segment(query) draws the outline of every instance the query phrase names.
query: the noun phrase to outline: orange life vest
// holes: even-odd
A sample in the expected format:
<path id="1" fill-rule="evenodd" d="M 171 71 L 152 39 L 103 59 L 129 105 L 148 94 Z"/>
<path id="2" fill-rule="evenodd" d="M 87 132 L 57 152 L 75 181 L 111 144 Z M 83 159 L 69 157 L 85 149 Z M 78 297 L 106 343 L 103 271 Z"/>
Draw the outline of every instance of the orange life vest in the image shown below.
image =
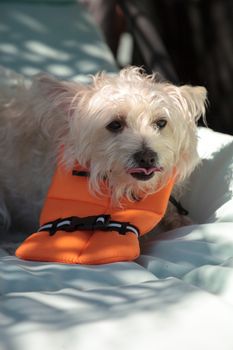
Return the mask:
<path id="1" fill-rule="evenodd" d="M 54 175 L 40 218 L 40 229 L 26 239 L 16 251 L 16 255 L 21 258 L 26 260 L 49 261 L 80 264 L 99 264 L 112 262 L 133 260 L 138 257 L 140 253 L 138 236 L 146 234 L 155 227 L 165 214 L 169 198 L 174 182 L 173 177 L 168 181 L 167 185 L 157 192 L 147 196 L 139 201 L 132 202 L 126 199 L 122 200 L 122 208 L 112 206 L 110 197 L 106 195 L 99 197 L 90 193 L 88 187 L 88 176 L 75 176 L 61 165 L 59 165 Z M 81 174 L 76 167 L 76 174 Z"/>

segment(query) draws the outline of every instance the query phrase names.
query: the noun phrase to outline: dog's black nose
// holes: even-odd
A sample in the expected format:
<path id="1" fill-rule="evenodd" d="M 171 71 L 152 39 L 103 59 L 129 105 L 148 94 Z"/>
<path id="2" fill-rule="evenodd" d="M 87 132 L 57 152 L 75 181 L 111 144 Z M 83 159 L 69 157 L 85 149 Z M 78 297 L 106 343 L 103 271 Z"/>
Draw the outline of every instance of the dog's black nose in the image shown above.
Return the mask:
<path id="1" fill-rule="evenodd" d="M 158 158 L 158 157 L 157 153 L 152 150 L 148 148 L 144 148 L 143 150 L 139 151 L 134 154 L 134 159 L 139 167 L 145 168 L 149 168 L 155 166 L 157 162 Z"/>

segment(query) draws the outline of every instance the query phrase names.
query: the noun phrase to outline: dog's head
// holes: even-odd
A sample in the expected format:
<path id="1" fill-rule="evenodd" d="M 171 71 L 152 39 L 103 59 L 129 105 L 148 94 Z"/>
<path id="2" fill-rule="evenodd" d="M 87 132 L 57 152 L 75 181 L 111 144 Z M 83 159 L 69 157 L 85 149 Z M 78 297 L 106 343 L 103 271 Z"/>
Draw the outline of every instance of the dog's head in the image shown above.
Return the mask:
<path id="1" fill-rule="evenodd" d="M 65 146 L 64 158 L 69 167 L 77 160 L 81 165 L 90 169 L 90 184 L 92 191 L 100 192 L 100 182 L 106 178 L 113 193 L 113 198 L 118 201 L 124 194 L 131 198 L 140 195 L 154 192 L 165 183 L 170 176 L 175 173 L 177 180 L 183 179 L 189 175 L 198 163 L 196 125 L 197 120 L 205 113 L 206 91 L 205 87 L 194 87 L 186 85 L 178 87 L 166 82 L 156 81 L 156 76 L 148 76 L 139 68 L 131 67 L 122 70 L 118 75 L 110 76 L 103 73 L 96 75 L 89 86 L 84 86 L 73 83 L 58 82 L 49 78 L 41 78 L 41 82 L 47 85 L 48 97 L 57 108 L 66 112 L 68 133 L 64 140 Z"/>

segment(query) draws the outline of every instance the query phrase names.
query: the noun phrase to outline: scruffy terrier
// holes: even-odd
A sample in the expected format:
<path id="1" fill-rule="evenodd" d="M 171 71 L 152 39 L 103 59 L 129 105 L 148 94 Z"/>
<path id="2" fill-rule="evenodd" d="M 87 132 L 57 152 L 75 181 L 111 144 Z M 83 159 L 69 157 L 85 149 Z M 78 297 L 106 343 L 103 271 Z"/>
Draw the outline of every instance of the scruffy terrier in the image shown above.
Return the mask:
<path id="1" fill-rule="evenodd" d="M 63 82 L 44 74 L 36 76 L 28 86 L 21 75 L 1 69 L 0 108 L 0 157 L 1 161 L 0 178 L 0 224 L 2 228 L 19 227 L 32 231 L 37 224 L 40 211 L 59 155 L 63 153 L 63 161 L 69 169 L 77 162 L 90 170 L 90 191 L 100 195 L 100 182 L 107 179 L 112 195 L 112 201 L 117 205 L 123 196 L 133 200 L 158 190 L 175 171 L 177 184 L 183 182 L 199 163 L 197 148 L 196 121 L 205 113 L 206 91 L 205 87 L 194 87 L 186 85 L 178 87 L 166 82 L 161 82 L 153 75 L 146 75 L 140 68 L 129 67 L 120 71 L 118 75 L 96 74 L 89 85 L 84 85 L 73 82 Z M 168 222 L 177 221 L 170 212 Z"/>

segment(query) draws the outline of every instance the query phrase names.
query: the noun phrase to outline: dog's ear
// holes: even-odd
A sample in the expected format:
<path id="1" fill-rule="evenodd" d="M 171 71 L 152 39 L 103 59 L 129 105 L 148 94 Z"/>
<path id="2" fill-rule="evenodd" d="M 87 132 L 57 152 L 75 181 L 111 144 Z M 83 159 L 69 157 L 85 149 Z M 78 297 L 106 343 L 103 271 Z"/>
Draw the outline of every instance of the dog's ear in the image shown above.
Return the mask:
<path id="1" fill-rule="evenodd" d="M 33 83 L 35 89 L 46 99 L 54 106 L 62 110 L 70 115 L 72 115 L 74 109 L 74 102 L 81 96 L 83 92 L 87 90 L 87 87 L 81 84 L 74 82 L 60 81 L 53 77 L 47 74 L 39 74 L 35 76 Z"/>
<path id="2" fill-rule="evenodd" d="M 187 105 L 189 116 L 191 116 L 196 122 L 201 116 L 205 117 L 205 113 L 207 102 L 207 92 L 206 88 L 201 86 L 196 86 L 184 85 L 180 87 L 180 92 L 182 97 L 185 101 Z"/>

